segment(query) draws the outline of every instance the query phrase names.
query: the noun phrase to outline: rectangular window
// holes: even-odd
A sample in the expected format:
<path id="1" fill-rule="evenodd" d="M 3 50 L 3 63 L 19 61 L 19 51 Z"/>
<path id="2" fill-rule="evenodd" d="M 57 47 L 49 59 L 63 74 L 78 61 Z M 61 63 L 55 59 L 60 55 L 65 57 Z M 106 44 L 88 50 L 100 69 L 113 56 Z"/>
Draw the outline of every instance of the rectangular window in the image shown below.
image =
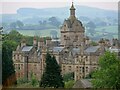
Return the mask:
<path id="1" fill-rule="evenodd" d="M 69 66 L 69 71 L 71 71 L 71 66 Z"/>
<path id="2" fill-rule="evenodd" d="M 64 40 L 66 40 L 66 35 L 64 35 Z"/>
<path id="3" fill-rule="evenodd" d="M 88 72 L 88 67 L 86 67 L 86 72 Z"/>
<path id="4" fill-rule="evenodd" d="M 82 70 L 83 70 L 84 73 L 84 66 Z"/>

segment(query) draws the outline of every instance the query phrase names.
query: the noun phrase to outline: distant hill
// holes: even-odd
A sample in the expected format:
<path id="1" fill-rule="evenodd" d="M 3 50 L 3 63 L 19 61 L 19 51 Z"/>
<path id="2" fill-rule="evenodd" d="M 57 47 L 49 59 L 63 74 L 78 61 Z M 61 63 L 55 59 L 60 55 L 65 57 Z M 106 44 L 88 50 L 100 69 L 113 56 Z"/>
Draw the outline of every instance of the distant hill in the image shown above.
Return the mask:
<path id="1" fill-rule="evenodd" d="M 47 17 L 51 16 L 55 16 L 59 17 L 64 18 L 68 17 L 69 13 L 69 7 L 64 7 L 60 8 L 50 8 L 42 9 L 28 8 L 21 8 L 17 10 L 17 13 L 21 15 L 30 15 L 31 17 L 31 15 L 35 16 L 39 16 L 43 17 L 44 16 L 49 16 Z M 116 17 L 117 13 L 116 11 L 108 10 L 101 9 L 92 7 L 84 6 L 75 6 L 76 10 L 77 17 L 78 16 L 82 16 L 91 17 L 89 18 L 94 17 L 92 18 L 97 17 Z"/>
<path id="2" fill-rule="evenodd" d="M 48 17 L 54 16 L 58 18 L 62 21 L 67 18 L 68 18 L 69 14 L 69 8 L 71 7 L 62 7 L 60 8 L 47 8 L 43 9 L 29 8 L 21 8 L 17 10 L 17 14 L 11 14 L 7 15 L 7 14 L 2 15 L 2 18 L 3 22 L 9 22 L 7 21 L 11 22 L 16 20 L 20 20 L 25 21 L 25 20 L 32 19 L 31 22 L 34 18 L 34 23 L 35 21 L 36 20 L 49 18 Z M 76 15 L 79 19 L 80 16 L 84 16 L 90 18 L 94 18 L 98 17 L 99 18 L 108 17 L 113 18 L 117 18 L 117 11 L 107 10 L 96 8 L 85 6 L 75 6 L 76 10 Z"/>

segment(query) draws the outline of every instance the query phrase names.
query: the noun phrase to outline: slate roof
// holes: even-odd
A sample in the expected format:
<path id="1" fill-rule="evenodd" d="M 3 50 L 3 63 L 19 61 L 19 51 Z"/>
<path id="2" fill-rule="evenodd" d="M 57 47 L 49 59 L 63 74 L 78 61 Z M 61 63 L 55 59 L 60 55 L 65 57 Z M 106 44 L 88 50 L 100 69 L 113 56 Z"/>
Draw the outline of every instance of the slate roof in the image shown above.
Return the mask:
<path id="1" fill-rule="evenodd" d="M 61 52 L 62 51 L 64 47 L 54 47 L 53 50 L 53 52 Z"/>
<path id="2" fill-rule="evenodd" d="M 70 19 L 66 19 L 68 20 L 65 20 L 66 24 L 67 24 L 68 28 L 72 28 L 72 24 L 74 23 L 71 23 Z M 79 23 L 82 27 L 83 26 L 81 21 L 80 21 L 76 19 L 75 22 L 76 20 L 78 24 Z"/>
<path id="3" fill-rule="evenodd" d="M 80 52 L 80 48 L 73 48 L 72 51 L 74 57 L 75 54 L 79 54 Z"/>
<path id="4" fill-rule="evenodd" d="M 82 79 L 81 82 L 83 83 L 83 87 L 86 88 L 92 88 L 92 84 L 89 80 L 85 79 Z"/>
<path id="5" fill-rule="evenodd" d="M 76 20 L 78 21 L 78 24 L 79 22 L 81 26 L 83 26 L 82 22 L 80 20 Z"/>
<path id="6" fill-rule="evenodd" d="M 87 53 L 93 53 L 97 51 L 100 47 L 101 46 L 90 46 L 92 47 L 88 47 L 85 51 Z"/>
<path id="7" fill-rule="evenodd" d="M 89 81 L 91 80 L 86 79 L 82 79 L 77 81 L 76 82 L 73 86 L 73 88 L 92 88 L 93 87 L 91 82 Z"/>
<path id="8" fill-rule="evenodd" d="M 68 28 L 72 28 L 72 25 L 69 19 L 64 21 L 67 23 Z"/>
<path id="9" fill-rule="evenodd" d="M 26 46 L 22 48 L 22 51 L 24 51 L 28 52 L 34 47 L 32 46 Z"/>
<path id="10" fill-rule="evenodd" d="M 108 49 L 112 52 L 118 52 L 116 53 L 120 52 L 120 49 L 116 48 L 110 48 Z"/>

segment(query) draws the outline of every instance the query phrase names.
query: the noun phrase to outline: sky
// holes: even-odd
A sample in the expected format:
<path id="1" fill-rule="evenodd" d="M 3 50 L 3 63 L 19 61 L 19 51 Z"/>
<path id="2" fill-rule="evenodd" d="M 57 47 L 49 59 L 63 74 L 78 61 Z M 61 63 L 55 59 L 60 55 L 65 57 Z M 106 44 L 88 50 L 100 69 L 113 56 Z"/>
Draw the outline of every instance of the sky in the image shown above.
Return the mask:
<path id="1" fill-rule="evenodd" d="M 17 9 L 22 8 L 50 8 L 55 7 L 53 8 L 60 7 L 66 7 L 66 6 L 70 7 L 72 2 L 74 2 L 74 5 L 82 5 L 86 6 L 95 7 L 103 9 L 112 10 L 117 10 L 118 8 L 118 1 L 120 0 L 1 0 L 0 3 L 0 14 L 8 14 L 12 13 L 15 14 L 17 10 Z"/>

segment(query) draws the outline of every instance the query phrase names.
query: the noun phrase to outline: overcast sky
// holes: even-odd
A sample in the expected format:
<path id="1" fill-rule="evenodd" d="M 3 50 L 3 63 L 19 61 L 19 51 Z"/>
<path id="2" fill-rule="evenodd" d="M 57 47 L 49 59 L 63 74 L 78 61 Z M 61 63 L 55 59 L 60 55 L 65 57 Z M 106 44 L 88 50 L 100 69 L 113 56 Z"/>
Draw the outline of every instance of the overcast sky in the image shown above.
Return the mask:
<path id="1" fill-rule="evenodd" d="M 32 8 L 45 8 L 60 7 L 64 7 L 69 6 L 69 7 L 71 6 L 71 2 L 74 1 L 74 5 L 83 5 L 87 6 L 100 8 L 103 9 L 113 10 L 117 10 L 118 8 L 118 1 L 120 0 L 2 0 L 0 1 L 0 5 L 1 11 L 0 9 L 0 14 L 6 13 L 7 14 L 12 13 L 16 13 L 16 10 L 20 8 L 27 8 L 25 7 Z"/>

